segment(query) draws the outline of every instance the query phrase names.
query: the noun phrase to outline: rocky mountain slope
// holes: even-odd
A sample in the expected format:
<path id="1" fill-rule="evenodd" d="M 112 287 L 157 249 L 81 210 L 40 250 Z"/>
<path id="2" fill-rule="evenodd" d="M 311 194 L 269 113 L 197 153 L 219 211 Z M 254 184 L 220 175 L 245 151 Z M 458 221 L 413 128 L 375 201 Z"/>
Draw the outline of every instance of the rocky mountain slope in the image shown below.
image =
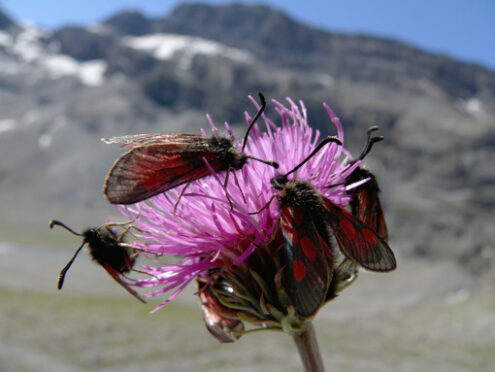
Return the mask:
<path id="1" fill-rule="evenodd" d="M 495 73 L 480 66 L 456 61 L 446 56 L 432 54 L 398 42 L 359 35 L 331 33 L 298 23 L 282 13 L 263 6 L 190 4 L 180 6 L 163 18 L 149 18 L 137 12 L 122 12 L 90 27 L 68 26 L 49 32 L 30 25 L 22 25 L 0 11 L 0 232 L 6 241 L 22 234 L 44 232 L 50 218 L 57 217 L 83 224 L 100 224 L 113 210 L 102 197 L 101 187 L 106 172 L 121 150 L 99 142 L 99 137 L 144 132 L 198 132 L 208 125 L 204 115 L 207 111 L 217 123 L 228 122 L 241 128 L 244 109 L 253 111 L 246 96 L 262 91 L 267 97 L 282 100 L 287 96 L 305 101 L 312 124 L 326 133 L 332 127 L 321 105 L 325 101 L 337 112 L 345 126 L 347 144 L 356 154 L 362 145 L 367 127 L 378 123 L 386 140 L 376 146 L 366 163 L 378 176 L 389 221 L 392 245 L 401 255 L 419 255 L 431 260 L 455 260 L 477 275 L 493 281 L 495 268 L 494 224 L 495 186 Z"/>

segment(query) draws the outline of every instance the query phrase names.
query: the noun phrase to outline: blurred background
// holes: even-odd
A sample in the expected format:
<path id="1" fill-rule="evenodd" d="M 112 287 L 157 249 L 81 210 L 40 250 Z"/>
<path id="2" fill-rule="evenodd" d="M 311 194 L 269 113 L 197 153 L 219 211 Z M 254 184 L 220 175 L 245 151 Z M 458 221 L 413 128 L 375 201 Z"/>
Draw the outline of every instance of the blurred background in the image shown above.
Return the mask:
<path id="1" fill-rule="evenodd" d="M 227 120 L 239 134 L 245 132 L 244 111 L 255 112 L 247 97 L 261 91 L 269 100 L 302 99 L 308 109 L 310 124 L 325 134 L 335 134 L 321 103 L 328 102 L 344 124 L 347 148 L 358 155 L 368 126 L 379 125 L 386 140 L 375 146 L 365 163 L 379 178 L 392 246 L 398 258 L 398 270 L 388 274 L 363 273 L 354 285 L 320 311 L 315 322 L 327 369 L 351 371 L 487 371 L 495 369 L 495 161 L 495 51 L 493 47 L 495 6 L 492 1 L 291 1 L 241 2 L 119 1 L 6 1 L 0 1 L 0 371 L 149 371 L 159 369 L 167 371 L 298 371 L 300 364 L 291 339 L 285 335 L 273 333 L 246 335 L 233 345 L 220 345 L 206 332 L 192 287 L 162 311 L 149 315 L 159 298 L 144 307 L 114 283 L 106 273 L 81 254 L 68 275 L 63 292 L 56 293 L 57 274 L 81 242 L 63 230 L 48 230 L 48 220 L 58 218 L 78 231 L 119 218 L 117 211 L 104 200 L 101 190 L 105 175 L 122 150 L 99 141 L 100 137 L 151 132 L 197 133 L 208 126 L 205 116 L 208 112 L 219 126 Z M 275 119 L 275 112 L 269 105 L 267 115 Z"/>

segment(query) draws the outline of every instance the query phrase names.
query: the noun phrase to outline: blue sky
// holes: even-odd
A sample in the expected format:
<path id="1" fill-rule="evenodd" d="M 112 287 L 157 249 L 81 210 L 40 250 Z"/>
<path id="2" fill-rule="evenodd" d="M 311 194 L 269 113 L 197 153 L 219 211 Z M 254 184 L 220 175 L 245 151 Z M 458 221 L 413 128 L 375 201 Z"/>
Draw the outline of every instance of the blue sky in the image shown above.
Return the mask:
<path id="1" fill-rule="evenodd" d="M 446 54 L 466 62 L 475 62 L 495 70 L 495 0 L 301 0 L 236 1 L 246 3 L 263 3 L 284 11 L 294 18 L 305 23 L 332 31 L 357 32 L 381 36 L 407 42 L 423 49 Z M 9 14 L 18 19 L 28 20 L 47 28 L 53 28 L 68 24 L 89 24 L 97 22 L 122 9 L 138 9 L 150 16 L 162 16 L 184 1 L 162 0 L 64 0 L 0 0 L 0 4 Z M 229 2 L 220 0 L 206 0 L 205 2 L 215 4 Z"/>

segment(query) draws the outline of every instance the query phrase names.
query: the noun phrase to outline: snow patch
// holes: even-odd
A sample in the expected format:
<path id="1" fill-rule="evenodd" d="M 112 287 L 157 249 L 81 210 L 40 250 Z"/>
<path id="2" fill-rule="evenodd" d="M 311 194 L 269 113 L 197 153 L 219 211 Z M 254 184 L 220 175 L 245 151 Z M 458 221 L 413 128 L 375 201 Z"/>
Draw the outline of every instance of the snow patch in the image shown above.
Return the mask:
<path id="1" fill-rule="evenodd" d="M 460 108 L 467 113 L 476 118 L 483 118 L 487 117 L 486 111 L 484 110 L 482 101 L 478 98 L 474 97 L 466 100 L 461 100 L 459 103 Z"/>
<path id="2" fill-rule="evenodd" d="M 80 64 L 80 69 L 78 75 L 82 82 L 88 85 L 95 86 L 103 84 L 104 80 L 104 75 L 107 68 L 107 64 L 102 60 L 93 60 Z"/>
<path id="3" fill-rule="evenodd" d="M 49 73 L 52 78 L 58 78 L 72 75 L 78 77 L 84 84 L 92 86 L 97 86 L 102 84 L 104 80 L 104 74 L 106 70 L 106 63 L 101 60 L 96 60 L 85 62 L 80 62 L 68 56 L 58 54 L 60 55 L 55 55 L 47 56 L 42 63 Z"/>
<path id="4" fill-rule="evenodd" d="M 44 56 L 44 49 L 42 44 L 39 40 L 43 37 L 47 37 L 48 33 L 42 30 L 32 26 L 25 26 L 22 32 L 16 37 L 12 46 L 12 51 L 19 56 L 26 62 L 33 62 L 39 59 Z"/>
<path id="5" fill-rule="evenodd" d="M 16 121 L 13 119 L 9 118 L 7 119 L 1 119 L 0 122 L 0 133 L 1 133 L 13 130 L 16 128 Z"/>
<path id="6" fill-rule="evenodd" d="M 56 53 L 50 50 L 49 46 L 42 42 L 42 38 L 47 38 L 49 33 L 30 25 L 25 25 L 22 32 L 14 38 L 8 34 L 0 32 L 0 46 L 5 47 L 7 51 L 16 56 L 23 62 L 28 65 L 35 65 L 40 67 L 45 70 L 50 78 L 57 79 L 66 76 L 75 76 L 83 83 L 90 86 L 94 86 L 101 85 L 104 81 L 104 73 L 106 72 L 107 66 L 103 60 L 96 60 L 85 62 L 80 62 L 66 55 Z M 9 69 L 12 74 L 17 71 Z"/>
<path id="7" fill-rule="evenodd" d="M 47 133 L 43 133 L 38 139 L 38 145 L 40 149 L 44 150 L 50 147 L 50 146 L 52 142 L 52 137 L 51 135 Z"/>
<path id="8" fill-rule="evenodd" d="M 55 134 L 59 129 L 64 127 L 67 123 L 68 122 L 67 117 L 63 116 L 58 116 L 55 120 L 53 125 L 46 131 L 39 136 L 38 141 L 38 146 L 41 150 L 45 150 L 47 149 L 52 145 L 54 136 Z"/>
<path id="9" fill-rule="evenodd" d="M 29 126 L 37 122 L 37 121 L 40 116 L 40 110 L 36 109 L 32 109 L 28 111 L 21 117 L 21 123 L 25 126 Z"/>
<path id="10" fill-rule="evenodd" d="M 149 35 L 136 37 L 125 37 L 122 42 L 126 46 L 139 50 L 150 52 L 155 58 L 163 60 L 169 59 L 175 56 L 181 57 L 186 65 L 190 63 L 193 57 L 198 54 L 211 55 L 220 55 L 231 59 L 245 62 L 253 60 L 253 56 L 249 53 L 240 49 L 232 48 L 217 42 L 197 37 L 173 34 L 153 34 Z"/>
<path id="11" fill-rule="evenodd" d="M 474 115 L 478 115 L 482 113 L 483 113 L 483 109 L 482 104 L 480 100 L 476 98 L 472 98 L 468 100 L 467 100 L 465 104 L 466 110 L 470 113 Z"/>

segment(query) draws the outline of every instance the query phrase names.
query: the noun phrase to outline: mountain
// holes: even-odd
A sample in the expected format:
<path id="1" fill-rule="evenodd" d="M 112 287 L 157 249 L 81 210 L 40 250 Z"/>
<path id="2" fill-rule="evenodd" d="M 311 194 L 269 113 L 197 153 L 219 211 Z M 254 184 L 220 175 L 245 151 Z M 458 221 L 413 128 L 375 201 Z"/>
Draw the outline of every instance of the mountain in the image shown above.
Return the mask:
<path id="1" fill-rule="evenodd" d="M 6 30 L 13 29 L 17 28 L 17 26 L 13 19 L 12 19 L 6 14 L 2 11 L 1 6 L 0 9 L 0 30 Z"/>
<path id="2" fill-rule="evenodd" d="M 243 132 L 243 111 L 251 108 L 246 96 L 262 91 L 268 98 L 305 100 L 311 123 L 326 134 L 332 128 L 320 103 L 326 102 L 337 112 L 345 126 L 347 144 L 356 155 L 363 144 L 368 126 L 379 124 L 386 139 L 375 147 L 365 162 L 379 178 L 393 246 L 401 255 L 417 255 L 429 260 L 454 260 L 481 278 L 493 278 L 495 271 L 495 234 L 493 230 L 495 195 L 495 73 L 481 66 L 459 62 L 445 55 L 433 54 L 400 42 L 362 35 L 342 34 L 316 29 L 297 22 L 281 12 L 262 6 L 185 4 L 164 17 L 150 18 L 137 12 L 127 11 L 116 14 L 92 27 L 67 26 L 51 32 L 19 23 L 0 12 L 0 155 L 3 160 L 0 164 L 0 233 L 8 238 L 27 230 L 34 234 L 44 231 L 50 218 L 57 217 L 85 224 L 98 224 L 115 211 L 102 198 L 101 187 L 106 173 L 121 150 L 99 142 L 100 137 L 143 132 L 199 132 L 199 128 L 208 126 L 204 115 L 208 112 L 218 124 L 227 121 Z"/>

